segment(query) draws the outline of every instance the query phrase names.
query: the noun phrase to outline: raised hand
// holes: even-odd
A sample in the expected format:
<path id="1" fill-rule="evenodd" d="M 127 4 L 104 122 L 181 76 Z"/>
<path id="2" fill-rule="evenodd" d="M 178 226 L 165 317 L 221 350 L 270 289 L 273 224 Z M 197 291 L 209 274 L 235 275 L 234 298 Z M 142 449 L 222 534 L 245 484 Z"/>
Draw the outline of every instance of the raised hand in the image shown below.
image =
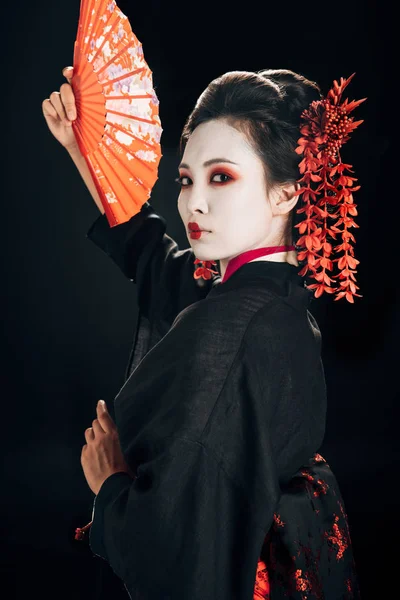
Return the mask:
<path id="1" fill-rule="evenodd" d="M 58 141 L 69 151 L 74 151 L 79 149 L 72 126 L 72 122 L 77 117 L 74 92 L 70 83 L 73 75 L 73 67 L 65 67 L 62 72 L 68 83 L 61 84 L 60 91 L 53 91 L 48 98 L 42 102 L 42 108 L 44 117 L 51 132 Z"/>

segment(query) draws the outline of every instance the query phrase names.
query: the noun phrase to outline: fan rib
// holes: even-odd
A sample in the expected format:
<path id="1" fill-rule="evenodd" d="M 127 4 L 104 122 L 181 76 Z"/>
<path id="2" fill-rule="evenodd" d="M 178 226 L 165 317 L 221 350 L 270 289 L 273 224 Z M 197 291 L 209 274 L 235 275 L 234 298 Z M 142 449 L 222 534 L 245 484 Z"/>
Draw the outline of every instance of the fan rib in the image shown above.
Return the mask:
<path id="1" fill-rule="evenodd" d="M 152 124 L 156 124 L 156 121 L 146 119 L 133 115 L 131 115 L 117 111 L 109 109 L 107 109 L 107 113 L 109 113 L 124 117 L 125 118 L 131 119 L 142 122 Z"/>
<path id="2" fill-rule="evenodd" d="M 81 0 L 80 7 L 80 15 L 78 28 L 77 45 L 83 49 L 83 37 L 85 31 L 86 33 L 88 16 L 89 14 L 90 2 L 86 0 Z"/>
<path id="3" fill-rule="evenodd" d="M 95 53 L 92 57 L 90 61 L 90 63 L 94 63 L 94 61 L 97 57 L 101 51 L 106 42 L 109 41 L 109 36 L 111 36 L 114 30 L 118 25 L 120 20 L 116 19 L 112 25 L 110 30 L 105 34 L 103 33 L 104 37 L 103 41 Z"/>
<path id="4" fill-rule="evenodd" d="M 98 91 L 91 93 L 87 94 L 86 92 L 84 95 L 86 101 L 86 98 L 94 96 L 99 96 L 99 91 Z M 91 87 L 87 88 L 90 89 L 90 88 Z M 101 93 L 103 93 L 102 91 Z M 105 96 L 104 97 L 105 99 Z"/>
<path id="5" fill-rule="evenodd" d="M 87 91 L 91 89 L 91 88 L 96 89 L 97 87 L 97 92 L 92 92 L 95 94 L 99 94 L 99 88 L 101 87 L 97 80 L 95 78 L 95 74 L 92 68 L 88 66 L 88 73 L 85 79 L 81 81 L 80 89 L 81 91 L 81 95 L 85 95 L 85 97 L 88 96 Z M 92 76 L 92 80 L 85 88 L 82 84 L 87 81 L 86 80 Z"/>
<path id="6" fill-rule="evenodd" d="M 136 160 L 138 160 L 143 166 L 151 171 L 152 171 L 152 167 L 148 162 L 144 161 L 141 159 L 135 154 L 131 152 L 124 146 L 114 138 L 111 137 L 107 131 L 108 130 L 105 130 L 104 135 L 111 139 L 111 140 L 131 156 Z M 131 174 L 139 181 L 131 171 L 127 171 Z"/>
<path id="7" fill-rule="evenodd" d="M 103 119 L 100 120 L 95 118 L 90 114 L 85 114 L 85 126 L 86 126 L 96 132 L 96 138 L 94 141 L 97 146 L 101 138 L 104 133 L 105 120 Z M 76 123 L 80 128 L 81 122 Z"/>
<path id="8" fill-rule="evenodd" d="M 100 121 L 94 117 L 90 114 L 85 114 L 85 119 L 87 119 L 88 125 L 92 122 L 92 127 L 98 126 L 99 127 L 102 129 L 103 129 L 102 136 L 104 132 L 104 128 L 105 120 L 101 119 L 103 120 Z"/>
<path id="9" fill-rule="evenodd" d="M 101 124 L 101 126 L 105 125 L 106 119 L 106 112 L 105 110 L 101 112 L 91 109 L 88 111 L 85 110 L 85 105 L 81 106 L 81 113 L 84 117 L 90 121 L 91 120 L 97 123 Z M 101 118 L 98 118 L 100 114 Z"/>
<path id="10" fill-rule="evenodd" d="M 104 104 L 103 107 L 103 111 L 90 108 L 90 112 L 86 112 L 85 110 L 86 106 L 86 103 L 81 105 L 81 111 L 85 116 L 85 118 L 92 118 L 93 115 L 100 115 L 104 118 L 102 120 L 104 123 L 105 119 L 105 113 L 106 115 Z"/>
<path id="11" fill-rule="evenodd" d="M 74 122 L 75 130 L 75 131 L 78 136 L 78 145 L 80 146 L 81 152 L 85 157 L 89 156 L 90 152 L 90 150 L 88 150 L 88 145 L 86 141 L 87 138 L 90 138 L 89 131 L 88 133 L 85 129 L 85 136 L 83 133 L 81 129 L 80 125 L 75 125 L 75 123 Z M 96 141 L 96 145 L 98 145 L 97 143 Z"/>
<path id="12" fill-rule="evenodd" d="M 95 148 L 99 145 L 102 136 L 100 136 L 100 141 L 98 138 L 98 130 L 94 126 L 89 123 L 85 123 L 85 130 L 84 134 L 82 133 L 81 137 L 84 142 L 87 149 L 87 153 L 89 154 L 94 151 L 89 149 L 89 146 Z M 92 133 L 93 130 L 96 133 Z M 85 142 L 87 138 L 88 142 Z"/>
<path id="13" fill-rule="evenodd" d="M 126 52 L 129 47 L 134 46 L 137 40 L 133 40 L 127 44 L 116 54 L 106 63 L 96 71 L 96 73 L 99 77 L 99 74 L 111 64 L 113 64 L 117 58 L 121 55 Z"/>
<path id="14" fill-rule="evenodd" d="M 85 101 L 80 104 L 82 107 L 91 106 L 101 105 L 104 109 L 105 105 L 105 102 L 100 100 L 98 101 L 91 100 L 87 100 L 86 96 L 85 96 L 84 100 Z"/>
<path id="15" fill-rule="evenodd" d="M 140 142 L 152 149 L 158 148 L 158 145 L 154 144 L 152 144 L 135 135 L 129 131 L 124 129 L 116 123 L 106 120 L 106 124 L 111 126 L 122 132 L 127 135 Z"/>
<path id="16" fill-rule="evenodd" d="M 127 73 L 116 78 L 104 81 L 99 81 L 99 84 L 103 86 L 104 87 L 108 85 L 111 85 L 118 81 L 123 80 L 138 73 L 148 69 L 148 67 L 144 66 Z"/>
<path id="17" fill-rule="evenodd" d="M 96 82 L 90 82 L 90 84 L 86 87 L 83 85 L 87 80 L 93 76 L 94 72 L 93 67 L 91 63 L 87 62 L 85 66 L 85 69 L 81 72 L 86 75 L 81 77 L 80 85 L 80 89 L 84 92 L 92 87 L 96 85 Z"/>
<path id="18" fill-rule="evenodd" d="M 112 165 L 110 162 L 107 163 L 109 167 L 113 172 L 115 177 L 126 191 L 128 193 L 129 197 L 132 197 L 132 190 L 129 189 L 119 175 Z M 117 160 L 118 162 L 119 157 L 115 155 L 115 153 L 107 146 L 102 142 L 101 141 L 101 145 L 106 147 L 107 149 Z M 114 193 L 115 197 L 118 198 L 118 196 L 115 191 L 107 177 L 107 181 L 111 188 Z M 123 205 L 121 203 L 119 199 L 118 201 L 125 214 L 128 214 L 125 209 Z M 103 153 L 103 157 L 107 160 L 104 154 Z M 133 175 L 135 177 L 136 181 L 138 179 Z M 139 185 L 141 185 L 139 181 Z M 99 151 L 100 153 L 100 148 Z"/>
<path id="19" fill-rule="evenodd" d="M 91 16 L 94 10 L 94 5 L 96 4 L 96 0 L 87 0 L 86 3 L 87 11 L 85 15 L 84 23 L 82 29 L 82 35 L 87 34 L 88 40 L 86 43 L 84 38 L 81 39 L 83 50 L 83 54 L 87 55 L 87 49 L 90 37 L 90 31 L 88 30 L 90 25 Z"/>
<path id="20" fill-rule="evenodd" d="M 148 94 L 140 95 L 134 95 L 126 94 L 128 95 L 116 96 L 112 96 L 106 95 L 104 96 L 106 100 L 124 99 L 125 100 L 138 99 L 147 98 L 151 100 L 152 96 Z"/>
<path id="21" fill-rule="evenodd" d="M 112 211 L 110 204 L 102 187 L 97 177 L 95 168 L 92 162 L 94 156 L 90 157 L 89 154 L 86 158 L 91 174 L 97 189 L 107 216 L 109 222 L 111 225 L 111 220 L 116 224 L 118 224 L 117 218 Z M 107 182 L 110 188 L 113 192 L 116 198 L 115 190 L 107 178 Z"/>
<path id="22" fill-rule="evenodd" d="M 109 10 L 107 5 L 106 9 L 109 13 L 105 21 L 102 17 L 96 19 L 92 33 L 92 37 L 96 38 L 96 39 L 102 35 L 102 29 L 104 35 L 104 30 L 109 24 L 114 16 L 116 21 L 119 17 L 117 4 L 114 5 L 114 10 Z M 104 17 L 105 11 L 100 10 L 99 13 Z M 102 3 L 105 4 L 104 0 L 102 0 Z"/>

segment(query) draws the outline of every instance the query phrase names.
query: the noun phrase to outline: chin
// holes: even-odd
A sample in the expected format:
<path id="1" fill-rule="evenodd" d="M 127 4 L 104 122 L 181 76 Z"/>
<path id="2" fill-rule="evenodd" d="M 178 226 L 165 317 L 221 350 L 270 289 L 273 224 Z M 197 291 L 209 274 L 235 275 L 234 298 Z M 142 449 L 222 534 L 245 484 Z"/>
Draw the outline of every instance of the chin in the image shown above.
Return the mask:
<path id="1" fill-rule="evenodd" d="M 225 251 L 221 252 L 221 250 L 216 247 L 214 248 L 211 246 L 217 246 L 217 244 L 208 244 L 207 242 L 203 243 L 202 241 L 189 239 L 189 243 L 194 253 L 196 258 L 203 261 L 213 261 L 215 262 L 221 260 L 221 255 L 225 255 Z"/>
<path id="2" fill-rule="evenodd" d="M 199 260 L 206 261 L 215 261 L 215 255 L 208 250 L 206 250 L 198 245 L 194 244 L 190 244 L 191 247 L 195 255 Z"/>
<path id="3" fill-rule="evenodd" d="M 195 248 L 192 248 L 196 258 L 203 261 L 216 261 L 215 257 L 210 255 L 209 253 L 201 252 L 197 252 Z"/>

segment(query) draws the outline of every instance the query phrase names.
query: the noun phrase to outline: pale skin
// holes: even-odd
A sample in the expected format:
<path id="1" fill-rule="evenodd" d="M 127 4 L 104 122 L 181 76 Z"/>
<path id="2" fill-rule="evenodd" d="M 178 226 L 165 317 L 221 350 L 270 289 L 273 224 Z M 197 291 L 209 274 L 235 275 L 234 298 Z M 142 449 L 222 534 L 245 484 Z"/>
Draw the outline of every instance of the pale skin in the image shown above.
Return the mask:
<path id="1" fill-rule="evenodd" d="M 290 240 L 282 239 L 285 224 L 289 214 L 298 201 L 296 184 L 277 186 L 267 195 L 261 162 L 244 135 L 222 120 L 214 120 L 198 126 L 188 140 L 182 160 L 189 167 L 180 167 L 179 173 L 182 178 L 182 188 L 178 200 L 178 210 L 187 233 L 189 222 L 197 222 L 199 226 L 212 232 L 196 240 L 188 238 L 196 257 L 202 260 L 218 260 L 222 277 L 230 259 L 247 250 L 276 245 L 291 244 Z M 122 471 L 135 478 L 123 455 L 116 426 L 105 406 L 99 401 L 96 408 L 97 417 L 85 431 L 86 444 L 82 447 L 81 462 L 86 481 L 96 496 L 105 480 L 113 474 Z M 63 74 L 68 81 L 41 103 L 43 114 L 50 131 L 71 157 L 101 213 L 105 213 L 86 162 L 78 146 L 71 123 L 77 117 L 74 94 L 70 82 L 73 75 L 73 67 L 64 67 Z M 298 265 L 295 250 L 261 257 L 250 262 L 268 260 Z M 205 168 L 203 163 L 215 159 L 220 159 Z"/>
<path id="2" fill-rule="evenodd" d="M 219 260 L 221 276 L 224 275 L 229 260 L 245 251 L 269 246 L 288 245 L 292 242 L 283 239 L 285 226 L 290 212 L 298 202 L 298 198 L 295 194 L 299 184 L 293 183 L 276 186 L 267 194 L 262 161 L 257 155 L 243 134 L 220 118 L 200 124 L 189 137 L 179 169 L 182 187 L 178 200 L 178 209 L 188 235 L 188 239 L 197 258 L 201 260 Z M 261 261 L 288 262 L 298 267 L 296 250 L 265 255 L 250 262 Z M 199 227 L 211 232 L 195 240 L 189 236 L 188 223 L 197 222 Z M 219 160 L 211 164 L 203 164 L 215 159 Z"/>

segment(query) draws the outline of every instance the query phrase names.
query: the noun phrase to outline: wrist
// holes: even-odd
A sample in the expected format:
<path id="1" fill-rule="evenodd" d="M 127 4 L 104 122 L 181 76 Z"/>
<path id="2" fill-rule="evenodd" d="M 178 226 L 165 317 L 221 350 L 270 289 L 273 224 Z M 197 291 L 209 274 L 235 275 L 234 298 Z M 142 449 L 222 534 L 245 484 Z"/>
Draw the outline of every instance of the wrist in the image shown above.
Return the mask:
<path id="1" fill-rule="evenodd" d="M 78 158 L 83 157 L 83 156 L 77 144 L 73 144 L 69 146 L 65 146 L 65 149 L 72 158 Z"/>

